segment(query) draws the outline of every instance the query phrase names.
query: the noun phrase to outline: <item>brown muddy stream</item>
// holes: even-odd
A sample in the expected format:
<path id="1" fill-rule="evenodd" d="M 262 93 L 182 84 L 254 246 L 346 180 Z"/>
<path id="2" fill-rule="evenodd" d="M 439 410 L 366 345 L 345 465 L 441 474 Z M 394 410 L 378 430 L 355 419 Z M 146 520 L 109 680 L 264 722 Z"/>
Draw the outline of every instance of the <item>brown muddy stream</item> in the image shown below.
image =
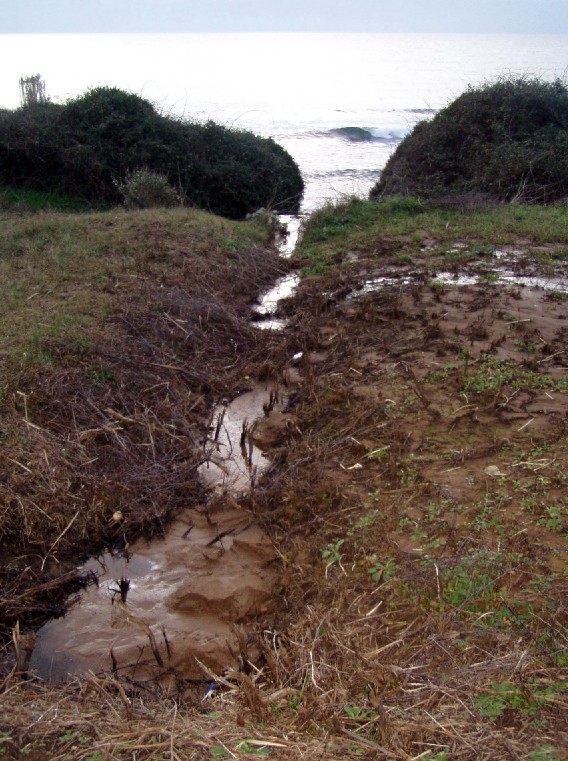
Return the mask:
<path id="1" fill-rule="evenodd" d="M 218 406 L 212 419 L 210 438 L 203 444 L 210 461 L 200 467 L 200 474 L 213 490 L 225 495 L 216 506 L 184 510 L 168 528 L 164 539 L 139 540 L 124 552 L 91 559 L 82 569 L 95 575 L 98 581 L 74 599 L 65 617 L 51 621 L 40 629 L 29 667 L 45 680 L 60 681 L 70 674 L 113 670 L 136 680 L 158 679 L 163 683 L 176 674 L 179 678 L 200 679 L 206 675 L 198 660 L 217 673 L 238 665 L 246 635 L 246 623 L 270 610 L 278 576 L 274 563 L 277 557 L 268 535 L 255 523 L 252 514 L 238 505 L 232 496 L 246 491 L 269 462 L 254 442 L 255 434 L 262 438 L 264 430 L 284 423 L 272 386 L 258 386 L 228 404 Z M 241 447 L 242 424 L 259 419 Z M 128 579 L 128 589 L 120 593 L 120 579 Z"/>
<path id="2" fill-rule="evenodd" d="M 261 448 L 290 418 L 281 412 L 285 402 L 273 385 L 260 383 L 228 404 L 219 404 L 211 416 L 203 448 L 207 461 L 199 469 L 199 474 L 213 494 L 224 495 L 211 504 L 181 512 L 169 527 L 164 538 L 137 541 L 124 552 L 93 558 L 82 569 L 97 581 L 72 600 L 67 614 L 39 629 L 29 668 L 45 680 L 61 681 L 73 674 L 113 671 L 136 681 L 155 680 L 166 687 L 179 678 L 199 681 L 208 678 L 208 669 L 218 674 L 231 667 L 237 668 L 243 658 L 255 659 L 254 650 L 245 652 L 249 622 L 272 609 L 277 581 L 276 554 L 269 536 L 256 524 L 251 513 L 237 504 L 236 496 L 249 490 L 268 462 Z M 295 276 L 268 293 L 257 308 L 270 329 L 279 328 L 279 323 L 270 320 L 279 298 L 290 295 L 289 285 L 298 282 Z M 294 228 L 280 247 L 284 257 L 292 251 L 297 233 Z"/>

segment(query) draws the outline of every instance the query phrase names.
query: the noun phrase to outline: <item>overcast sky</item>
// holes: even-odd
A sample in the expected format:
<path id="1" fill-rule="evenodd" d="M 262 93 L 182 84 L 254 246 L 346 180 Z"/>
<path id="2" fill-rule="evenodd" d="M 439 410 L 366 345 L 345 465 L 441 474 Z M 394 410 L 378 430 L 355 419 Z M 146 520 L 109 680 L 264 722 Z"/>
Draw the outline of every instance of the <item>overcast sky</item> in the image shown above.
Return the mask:
<path id="1" fill-rule="evenodd" d="M 568 0 L 10 0 L 0 0 L 0 33 L 53 32 L 166 32 L 289 31 L 420 32 L 523 33 L 568 33 Z"/>

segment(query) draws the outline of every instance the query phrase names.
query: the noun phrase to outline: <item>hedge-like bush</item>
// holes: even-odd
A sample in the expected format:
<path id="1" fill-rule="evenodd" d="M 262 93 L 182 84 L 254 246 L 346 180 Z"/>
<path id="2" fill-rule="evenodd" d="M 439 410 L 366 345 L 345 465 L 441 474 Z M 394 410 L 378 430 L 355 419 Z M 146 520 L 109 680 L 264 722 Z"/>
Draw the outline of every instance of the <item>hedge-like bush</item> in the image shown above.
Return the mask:
<path id="1" fill-rule="evenodd" d="M 478 192 L 500 201 L 551 202 L 568 196 L 568 92 L 561 80 L 549 83 L 536 79 L 518 78 L 500 80 L 491 84 L 469 89 L 429 121 L 419 123 L 392 155 L 371 193 L 371 197 L 406 194 L 424 197 L 435 197 Z"/>
<path id="2" fill-rule="evenodd" d="M 286 212 L 297 212 L 303 191 L 303 181 L 297 165 L 289 154 L 270 139 L 260 138 L 249 132 L 234 130 L 209 122 L 203 125 L 184 121 L 159 114 L 151 103 L 136 95 L 113 88 L 95 88 L 64 105 L 47 102 L 28 105 L 13 111 L 0 111 L 0 185 L 61 193 L 84 198 L 96 205 L 109 205 L 121 202 L 120 186 L 129 174 L 143 168 L 164 176 L 172 187 L 179 189 L 186 202 L 231 218 L 241 218 L 263 206 Z"/>

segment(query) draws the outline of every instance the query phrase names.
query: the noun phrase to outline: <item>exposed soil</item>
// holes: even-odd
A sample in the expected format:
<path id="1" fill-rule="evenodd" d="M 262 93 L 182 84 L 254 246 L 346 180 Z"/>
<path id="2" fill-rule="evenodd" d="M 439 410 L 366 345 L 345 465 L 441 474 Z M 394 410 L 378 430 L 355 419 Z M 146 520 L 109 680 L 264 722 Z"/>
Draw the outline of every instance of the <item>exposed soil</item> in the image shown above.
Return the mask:
<path id="1" fill-rule="evenodd" d="M 560 759 L 568 747 L 565 669 L 568 585 L 566 572 L 567 398 L 568 339 L 566 301 L 545 288 L 495 282 L 489 275 L 498 262 L 470 262 L 455 268 L 456 276 L 472 276 L 465 285 L 433 281 L 432 271 L 444 271 L 444 263 L 430 256 L 427 271 L 418 263 L 400 266 L 406 240 L 382 241 L 379 254 L 346 257 L 333 275 L 305 278 L 296 297 L 280 311 L 290 319 L 284 334 L 271 336 L 270 354 L 248 337 L 241 350 L 252 359 L 240 363 L 243 387 L 246 376 L 297 382 L 283 410 L 269 414 L 251 435 L 268 449 L 272 466 L 241 499 L 217 496 L 206 511 L 199 500 L 171 524 L 162 581 L 146 566 L 144 586 L 154 593 L 142 620 L 151 627 L 162 661 L 169 657 L 170 694 L 176 694 L 176 710 L 199 727 L 137 746 L 140 758 L 156 759 L 173 748 L 171 758 L 254 757 L 260 752 L 273 758 L 520 759 L 538 751 Z M 108 613 L 121 622 L 104 647 L 113 647 L 118 664 L 99 663 L 107 674 L 67 687 L 46 687 L 33 678 L 28 684 L 9 679 L 5 700 L 8 727 L 15 747 L 43 748 L 44 758 L 68 751 L 41 716 L 42 701 L 57 693 L 63 714 L 71 698 L 80 716 L 73 724 L 108 758 L 127 758 L 134 739 L 163 720 L 161 709 L 145 707 L 164 687 L 148 677 L 164 676 L 145 630 L 131 640 L 133 627 L 121 628 L 138 593 L 135 582 L 122 603 L 118 598 Z M 128 713 L 125 751 L 116 750 L 98 722 L 86 719 L 88 696 L 98 690 L 115 710 Z M 525 258 L 533 256 L 525 241 L 507 254 L 509 268 L 533 276 L 554 276 L 561 287 L 566 271 L 544 272 Z M 268 586 L 260 591 L 254 578 L 237 578 L 231 563 L 234 556 L 260 558 Z M 184 560 L 187 541 L 199 543 L 202 558 L 195 567 Z M 214 679 L 218 702 L 203 704 L 204 685 Z M 191 577 L 189 587 L 170 586 L 169 571 Z M 212 555 L 227 566 L 222 575 L 208 576 Z M 211 545 L 224 521 L 234 531 Z M 143 541 L 129 547 L 136 557 L 146 558 Z M 57 648 L 44 642 L 46 660 Z M 213 705 L 218 713 L 211 721 L 205 715 Z M 88 648 L 89 629 L 78 635 Z M 122 663 L 130 664 L 127 678 L 121 677 Z M 26 693 L 36 702 L 22 708 Z M 208 375 L 203 353 L 201 373 Z"/>

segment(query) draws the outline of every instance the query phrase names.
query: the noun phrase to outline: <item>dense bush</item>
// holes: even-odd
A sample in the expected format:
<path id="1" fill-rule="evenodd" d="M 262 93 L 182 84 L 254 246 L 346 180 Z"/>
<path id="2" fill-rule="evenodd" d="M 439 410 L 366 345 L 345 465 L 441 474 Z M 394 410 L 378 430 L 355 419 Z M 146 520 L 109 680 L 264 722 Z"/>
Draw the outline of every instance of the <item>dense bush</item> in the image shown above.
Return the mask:
<path id="1" fill-rule="evenodd" d="M 421 122 L 399 146 L 388 162 L 378 182 L 371 192 L 371 197 L 398 194 L 410 194 L 425 197 L 469 193 L 481 193 L 502 201 L 548 202 L 568 197 L 568 91 L 560 80 L 548 83 L 535 79 L 505 79 L 477 88 L 471 88 L 442 110 L 431 121 Z"/>
<path id="2" fill-rule="evenodd" d="M 211 122 L 204 125 L 186 122 L 159 114 L 152 104 L 136 95 L 113 88 L 96 88 L 64 105 L 58 105 L 47 102 L 28 105 L 13 111 L 0 111 L 0 185 L 68 194 L 84 198 L 97 206 L 121 202 L 119 187 L 129 173 L 145 168 L 166 177 L 171 186 L 179 190 L 186 202 L 232 218 L 239 218 L 261 207 L 271 207 L 279 211 L 297 211 L 303 190 L 303 183 L 298 167 L 286 151 L 271 140 L 258 137 L 248 132 L 229 129 Z"/>

